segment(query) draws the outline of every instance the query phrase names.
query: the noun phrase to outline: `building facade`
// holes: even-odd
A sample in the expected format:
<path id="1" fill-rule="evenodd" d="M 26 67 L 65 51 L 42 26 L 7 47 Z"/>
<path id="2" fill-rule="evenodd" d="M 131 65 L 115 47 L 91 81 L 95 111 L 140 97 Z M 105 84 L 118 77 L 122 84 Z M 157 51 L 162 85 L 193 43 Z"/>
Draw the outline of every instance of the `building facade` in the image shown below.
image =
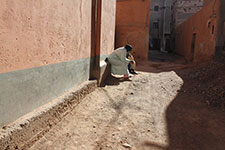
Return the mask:
<path id="1" fill-rule="evenodd" d="M 218 27 L 218 33 L 216 43 L 216 48 L 215 59 L 217 60 L 221 60 L 219 61 L 225 62 L 225 8 L 224 10 L 225 6 L 225 2 L 224 0 L 220 0 L 220 7 L 217 17 L 219 18 Z"/>
<path id="2" fill-rule="evenodd" d="M 176 27 L 181 24 L 185 21 L 189 19 L 189 17 L 196 13 L 197 12 L 202 8 L 204 4 L 204 0 L 173 0 L 173 25 Z"/>
<path id="3" fill-rule="evenodd" d="M 124 46 L 126 44 L 131 44 L 133 47 L 133 54 L 135 57 L 135 59 L 148 60 L 149 39 L 149 22 L 150 12 L 149 12 L 151 0 L 117 0 L 116 19 L 116 47 Z"/>
<path id="4" fill-rule="evenodd" d="M 172 13 L 171 8 L 173 0 L 153 0 L 151 1 L 150 14 L 151 14 L 150 19 L 150 49 L 165 51 L 170 51 L 171 47 L 171 43 L 170 39 L 171 33 L 171 21 Z"/>
<path id="5" fill-rule="evenodd" d="M 189 18 L 188 20 L 177 26 L 176 31 L 176 53 L 177 53 L 184 56 L 185 57 L 187 61 L 196 62 L 212 61 L 213 60 L 215 56 L 216 48 L 219 47 L 222 49 L 222 47 L 224 40 L 224 15 L 220 13 L 224 11 L 223 10 L 222 6 L 224 6 L 224 2 L 221 0 L 211 0 L 211 1 L 204 5 L 204 7 L 199 11 L 190 17 Z"/>
<path id="6" fill-rule="evenodd" d="M 20 117 L 49 102 L 61 95 L 66 91 L 77 86 L 83 82 L 88 80 L 94 71 L 98 68 L 99 61 L 114 50 L 116 2 L 113 0 L 101 1 L 103 0 L 87 0 L 83 1 L 65 0 L 50 0 L 30 1 L 2 0 L 0 8 L 0 99 L 0 127 L 8 124 Z"/>

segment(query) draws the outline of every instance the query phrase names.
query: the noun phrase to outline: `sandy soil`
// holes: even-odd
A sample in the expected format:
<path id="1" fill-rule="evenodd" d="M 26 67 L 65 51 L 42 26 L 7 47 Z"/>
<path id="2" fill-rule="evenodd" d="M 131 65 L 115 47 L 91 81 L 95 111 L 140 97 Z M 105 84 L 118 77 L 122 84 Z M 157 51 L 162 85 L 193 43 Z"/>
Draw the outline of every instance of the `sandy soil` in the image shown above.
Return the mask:
<path id="1" fill-rule="evenodd" d="M 157 62 L 153 63 L 140 63 L 138 68 L 140 71 L 139 75 L 132 77 L 132 81 L 122 81 L 118 79 L 109 79 L 106 87 L 99 88 L 89 95 L 72 111 L 60 122 L 54 127 L 41 139 L 30 148 L 30 150 L 123 150 L 127 149 L 140 150 L 225 150 L 225 115 L 222 110 L 209 107 L 204 101 L 204 96 L 201 95 L 199 91 L 195 92 L 191 92 L 193 88 L 193 77 L 189 76 L 190 71 L 188 65 L 162 62 Z M 126 148 L 123 144 L 129 144 L 130 148 Z"/>

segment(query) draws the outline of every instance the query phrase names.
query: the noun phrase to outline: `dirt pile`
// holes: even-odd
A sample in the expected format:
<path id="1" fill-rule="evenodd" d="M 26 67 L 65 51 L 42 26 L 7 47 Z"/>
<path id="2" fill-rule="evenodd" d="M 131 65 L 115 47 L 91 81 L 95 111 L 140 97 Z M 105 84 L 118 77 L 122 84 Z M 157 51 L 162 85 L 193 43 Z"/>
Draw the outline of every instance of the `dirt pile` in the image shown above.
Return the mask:
<path id="1" fill-rule="evenodd" d="M 215 107 L 220 108 L 223 110 L 225 110 L 225 64 L 224 64 L 213 62 L 214 63 L 204 64 L 199 66 L 195 68 L 193 68 L 186 74 L 185 75 L 186 80 L 191 80 L 193 86 L 190 91 L 194 93 L 200 94 L 204 99 L 204 102 L 208 105 L 212 107 Z"/>

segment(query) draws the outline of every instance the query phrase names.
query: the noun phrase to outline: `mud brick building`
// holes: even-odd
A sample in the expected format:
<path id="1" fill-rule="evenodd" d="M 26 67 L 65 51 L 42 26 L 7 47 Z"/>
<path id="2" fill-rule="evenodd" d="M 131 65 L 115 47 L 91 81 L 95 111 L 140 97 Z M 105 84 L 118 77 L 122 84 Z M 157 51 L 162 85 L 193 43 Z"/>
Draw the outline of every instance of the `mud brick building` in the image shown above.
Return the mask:
<path id="1" fill-rule="evenodd" d="M 173 5 L 172 9 L 173 13 L 173 25 L 176 26 L 180 25 L 182 23 L 187 20 L 191 16 L 197 12 L 202 8 L 204 4 L 204 0 L 173 0 Z"/>
<path id="2" fill-rule="evenodd" d="M 114 50 L 116 2 L 113 0 L 65 0 L 49 0 L 31 1 L 1 0 L 0 11 L 0 117 L 0 127 L 1 127 L 13 121 L 19 117 L 52 100 L 71 88 L 76 86 L 94 76 L 94 74 L 99 68 L 100 61 L 102 60 L 110 53 Z"/>
<path id="3" fill-rule="evenodd" d="M 116 21 L 116 47 L 119 47 L 124 45 L 128 43 L 132 45 L 134 49 L 134 55 L 136 59 L 142 59 L 146 60 L 148 59 L 149 39 L 149 34 L 150 14 L 150 0 L 117 0 Z"/>
<path id="4" fill-rule="evenodd" d="M 222 8 L 224 5 L 224 1 L 217 0 L 213 0 L 211 1 L 207 1 L 202 9 L 180 25 L 176 28 L 176 52 L 181 55 L 185 56 L 186 60 L 189 61 L 197 62 L 212 61 L 215 56 L 216 51 L 218 56 L 222 55 L 224 47 L 224 36 L 225 38 L 224 29 L 224 22 L 225 18 L 224 15 L 224 11 Z"/>

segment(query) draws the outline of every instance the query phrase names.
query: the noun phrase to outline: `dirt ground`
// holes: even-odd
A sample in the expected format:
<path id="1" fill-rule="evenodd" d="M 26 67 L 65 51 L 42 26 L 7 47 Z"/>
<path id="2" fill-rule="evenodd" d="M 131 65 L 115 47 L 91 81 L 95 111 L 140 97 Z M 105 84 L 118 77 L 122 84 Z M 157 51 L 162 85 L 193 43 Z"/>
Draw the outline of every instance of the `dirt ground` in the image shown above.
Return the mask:
<path id="1" fill-rule="evenodd" d="M 125 81 L 115 78 L 110 79 L 105 87 L 99 88 L 89 95 L 72 111 L 60 122 L 55 126 L 42 138 L 29 149 L 32 150 L 124 150 L 128 149 L 137 150 L 225 150 L 225 113 L 221 107 L 214 107 L 208 103 L 207 90 L 212 88 L 206 87 L 205 80 L 212 82 L 215 78 L 199 80 L 199 76 L 203 78 L 200 73 L 205 73 L 205 69 L 196 75 L 196 70 L 189 68 L 194 66 L 179 62 L 160 62 L 146 62 L 138 63 L 139 74 L 132 77 L 132 81 Z M 198 71 L 209 66 L 207 65 L 200 68 L 196 67 Z M 223 84 L 225 78 L 221 76 L 220 83 Z"/>

